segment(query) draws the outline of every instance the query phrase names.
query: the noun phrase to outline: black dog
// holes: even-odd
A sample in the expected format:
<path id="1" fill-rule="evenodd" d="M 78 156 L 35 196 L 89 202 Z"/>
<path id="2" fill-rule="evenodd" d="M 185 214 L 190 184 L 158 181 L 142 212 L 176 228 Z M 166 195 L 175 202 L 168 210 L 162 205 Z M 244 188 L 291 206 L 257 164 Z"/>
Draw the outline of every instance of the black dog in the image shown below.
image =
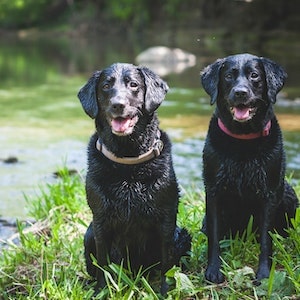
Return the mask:
<path id="1" fill-rule="evenodd" d="M 88 148 L 88 171 L 86 181 L 86 189 L 88 202 L 93 214 L 93 221 L 86 232 L 84 241 L 85 247 L 85 255 L 88 273 L 92 276 L 97 278 L 97 289 L 105 286 L 103 272 L 92 264 L 91 254 L 95 256 L 99 265 L 103 266 L 107 265 L 108 261 L 120 264 L 123 259 L 126 267 L 129 262 L 132 269 L 137 269 L 142 266 L 146 268 L 159 263 L 162 272 L 161 293 L 165 294 L 168 288 L 164 274 L 169 268 L 178 263 L 181 256 L 186 254 L 190 247 L 191 239 L 187 231 L 176 226 L 176 219 L 179 195 L 177 182 L 172 163 L 171 150 L 171 144 L 166 133 L 159 129 L 156 110 L 163 100 L 168 89 L 167 84 L 151 71 L 144 67 L 140 68 L 130 64 L 123 64 L 117 63 L 101 71 L 96 71 L 84 87 L 80 90 L 78 96 L 86 113 L 95 120 L 96 132 L 91 138 Z"/>
<path id="2" fill-rule="evenodd" d="M 240 233 L 246 228 L 251 214 L 254 220 L 254 229 L 258 229 L 261 250 L 258 269 L 256 276 L 258 283 L 260 279 L 269 277 L 272 251 L 272 243 L 269 231 L 274 229 L 281 234 L 285 233 L 285 229 L 288 225 L 286 220 L 294 217 L 298 201 L 295 192 L 285 181 L 285 157 L 282 140 L 282 134 L 273 110 L 277 94 L 282 88 L 287 75 L 279 65 L 268 59 L 247 54 L 240 54 L 231 56 L 218 60 L 204 69 L 202 73 L 202 84 L 205 90 L 211 97 L 211 104 L 216 103 L 216 109 L 211 119 L 203 154 L 203 173 L 206 195 L 206 215 L 203 226 L 203 231 L 208 235 L 208 265 L 205 275 L 209 282 L 220 283 L 225 279 L 220 270 L 220 258 L 219 239 Z"/>

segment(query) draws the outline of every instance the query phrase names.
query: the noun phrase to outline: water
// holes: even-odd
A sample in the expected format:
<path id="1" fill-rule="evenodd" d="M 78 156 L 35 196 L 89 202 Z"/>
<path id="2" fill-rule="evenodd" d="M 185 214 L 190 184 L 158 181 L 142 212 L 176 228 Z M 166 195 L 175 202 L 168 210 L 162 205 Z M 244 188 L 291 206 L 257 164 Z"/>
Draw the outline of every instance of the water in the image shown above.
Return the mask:
<path id="1" fill-rule="evenodd" d="M 94 71 L 117 61 L 135 63 L 136 55 L 151 46 L 161 45 L 185 50 L 195 55 L 195 65 L 186 67 L 164 66 L 164 78 L 170 86 L 170 90 L 165 101 L 159 111 L 161 127 L 168 132 L 173 142 L 174 163 L 179 183 L 184 188 L 202 188 L 201 171 L 201 158 L 205 135 L 212 110 L 207 96 L 200 87 L 199 72 L 203 67 L 217 58 L 238 52 L 249 52 L 269 57 L 283 64 L 289 74 L 289 80 L 280 98 L 284 100 L 276 108 L 286 142 L 288 173 L 294 172 L 293 178 L 300 179 L 300 142 L 299 138 L 300 126 L 300 105 L 290 105 L 285 99 L 300 99 L 300 90 L 298 86 L 298 71 L 300 66 L 299 39 L 289 35 L 289 43 L 286 42 L 286 35 L 278 36 L 266 36 L 263 44 L 258 45 L 256 40 L 245 35 L 233 37 L 235 43 L 214 34 L 202 33 L 197 30 L 190 31 L 166 32 L 159 35 L 146 34 L 136 39 L 132 34 L 127 37 L 110 36 L 102 36 L 100 40 L 93 37 L 83 39 L 61 36 L 53 37 L 45 36 L 41 39 L 8 37 L 0 41 L 0 73 L 1 77 L 0 94 L 0 160 L 13 155 L 20 160 L 15 164 L 6 164 L 0 161 L 0 192 L 1 206 L 0 215 L 21 217 L 26 215 L 26 204 L 23 193 L 32 197 L 39 192 L 39 187 L 56 180 L 52 173 L 64 165 L 71 169 L 77 169 L 84 175 L 86 167 L 86 147 L 88 139 L 93 131 L 93 122 L 83 112 L 76 96 L 79 89 Z M 276 51 L 272 44 L 277 44 Z"/>

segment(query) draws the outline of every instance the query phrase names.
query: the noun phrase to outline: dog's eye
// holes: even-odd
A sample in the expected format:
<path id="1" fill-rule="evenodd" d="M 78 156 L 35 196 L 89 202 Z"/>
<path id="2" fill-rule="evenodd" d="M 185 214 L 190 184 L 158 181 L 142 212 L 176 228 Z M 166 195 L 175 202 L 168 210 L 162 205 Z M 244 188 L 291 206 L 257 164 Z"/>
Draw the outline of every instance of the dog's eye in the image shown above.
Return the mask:
<path id="1" fill-rule="evenodd" d="M 224 76 L 226 80 L 231 80 L 233 78 L 232 74 L 228 73 L 226 74 L 224 75 L 226 76 Z"/>
<path id="2" fill-rule="evenodd" d="M 107 83 L 105 84 L 103 84 L 102 89 L 104 90 L 108 90 L 110 87 L 111 86 Z"/>
<path id="3" fill-rule="evenodd" d="M 252 72 L 250 75 L 252 79 L 257 79 L 259 76 L 260 75 L 256 72 Z"/>
<path id="4" fill-rule="evenodd" d="M 136 82 L 132 81 L 129 83 L 130 88 L 135 89 L 139 86 L 138 85 Z"/>

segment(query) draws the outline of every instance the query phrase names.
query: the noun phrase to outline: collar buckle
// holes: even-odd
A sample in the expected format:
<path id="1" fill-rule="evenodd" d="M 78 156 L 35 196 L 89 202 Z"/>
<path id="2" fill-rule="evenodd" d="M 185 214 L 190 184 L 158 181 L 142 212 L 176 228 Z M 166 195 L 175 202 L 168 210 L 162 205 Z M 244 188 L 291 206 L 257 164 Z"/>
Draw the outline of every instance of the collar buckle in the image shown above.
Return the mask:
<path id="1" fill-rule="evenodd" d="M 161 153 L 161 152 L 163 149 L 164 144 L 163 143 L 160 139 L 159 139 L 155 141 L 153 146 L 153 150 L 155 157 L 158 157 Z"/>

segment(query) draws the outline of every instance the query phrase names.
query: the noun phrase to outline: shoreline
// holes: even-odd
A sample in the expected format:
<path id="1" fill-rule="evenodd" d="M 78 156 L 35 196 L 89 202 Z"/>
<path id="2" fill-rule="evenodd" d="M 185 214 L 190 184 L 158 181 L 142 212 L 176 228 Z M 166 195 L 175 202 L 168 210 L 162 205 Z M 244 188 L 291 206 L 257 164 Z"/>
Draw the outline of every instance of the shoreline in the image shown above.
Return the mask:
<path id="1" fill-rule="evenodd" d="M 12 244 L 16 245 L 20 245 L 20 241 L 18 231 L 18 223 L 22 224 L 22 226 L 26 227 L 26 228 L 31 226 L 36 222 L 34 219 L 30 218 L 19 219 L 14 217 L 6 217 L 0 216 L 0 249 Z"/>

